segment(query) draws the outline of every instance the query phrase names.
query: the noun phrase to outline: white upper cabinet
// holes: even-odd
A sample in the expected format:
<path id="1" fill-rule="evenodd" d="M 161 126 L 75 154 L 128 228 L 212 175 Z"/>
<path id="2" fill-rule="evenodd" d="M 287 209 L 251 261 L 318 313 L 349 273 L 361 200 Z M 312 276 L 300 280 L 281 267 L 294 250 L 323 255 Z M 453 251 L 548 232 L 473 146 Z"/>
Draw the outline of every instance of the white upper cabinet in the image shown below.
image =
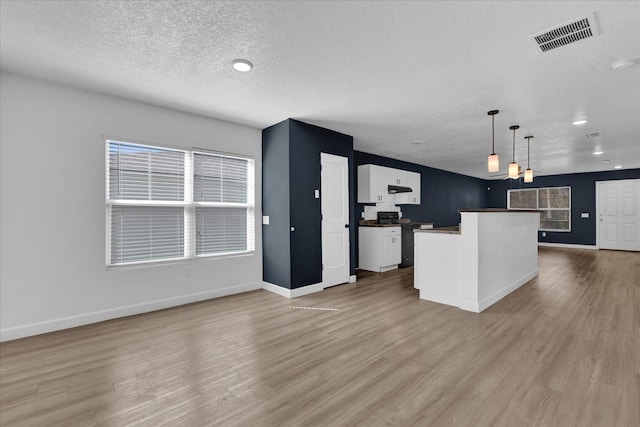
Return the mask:
<path id="1" fill-rule="evenodd" d="M 388 185 L 392 185 L 407 186 L 407 175 L 409 172 L 403 170 L 388 168 L 384 168 L 386 169 Z"/>
<path id="2" fill-rule="evenodd" d="M 357 199 L 358 203 L 388 203 L 393 202 L 393 196 L 388 194 L 387 171 L 390 168 L 374 165 L 362 165 L 357 167 L 358 175 L 358 180 Z"/>
<path id="3" fill-rule="evenodd" d="M 420 175 L 419 173 L 390 168 L 376 165 L 361 165 L 357 167 L 358 177 L 357 199 L 358 203 L 384 203 L 407 204 L 420 204 Z M 412 188 L 412 192 L 404 193 L 388 194 L 388 185 L 395 185 L 408 187 Z"/>
<path id="4" fill-rule="evenodd" d="M 405 171 L 406 177 L 406 182 L 405 186 L 409 187 L 414 191 L 406 193 L 399 193 L 395 195 L 396 200 L 395 201 L 396 204 L 414 204 L 418 205 L 421 204 L 421 177 L 420 173 L 414 172 Z"/>

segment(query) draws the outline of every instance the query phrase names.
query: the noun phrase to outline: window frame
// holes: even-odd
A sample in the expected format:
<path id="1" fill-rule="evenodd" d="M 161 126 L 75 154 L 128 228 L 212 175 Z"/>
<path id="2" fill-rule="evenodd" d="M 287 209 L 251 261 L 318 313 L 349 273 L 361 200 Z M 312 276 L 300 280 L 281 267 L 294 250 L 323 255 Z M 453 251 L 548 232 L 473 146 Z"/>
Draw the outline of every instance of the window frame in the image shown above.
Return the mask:
<path id="1" fill-rule="evenodd" d="M 190 152 L 191 162 L 190 161 L 191 170 L 190 188 L 191 204 L 191 215 L 193 227 L 191 229 L 192 233 L 190 247 L 193 258 L 202 258 L 216 256 L 241 255 L 255 251 L 255 161 L 252 157 L 201 149 L 195 149 Z M 195 201 L 193 195 L 195 187 L 195 180 L 196 172 L 194 169 L 196 155 L 200 155 L 243 160 L 248 162 L 247 173 L 247 202 L 243 203 L 237 202 L 219 202 Z M 247 249 L 240 251 L 231 251 L 216 253 L 211 253 L 197 254 L 197 217 L 196 212 L 198 207 L 205 208 L 242 208 L 246 209 L 247 215 L 246 225 L 247 241 Z"/>
<path id="2" fill-rule="evenodd" d="M 181 147 L 134 141 L 127 139 L 106 137 L 104 141 L 105 147 L 105 262 L 107 269 L 163 264 L 203 258 L 217 258 L 233 256 L 243 256 L 255 253 L 255 157 L 247 155 L 223 152 L 199 148 L 186 149 Z M 110 197 L 110 143 L 118 143 L 145 148 L 174 151 L 184 153 L 183 200 L 161 200 L 119 199 Z M 176 207 L 183 207 L 184 230 L 183 243 L 183 256 L 116 263 L 112 263 L 112 210 L 113 206 Z M 194 187 L 194 158 L 195 154 L 207 155 L 217 157 L 239 159 L 247 162 L 247 180 L 246 185 L 247 199 L 246 203 L 212 202 L 196 202 L 193 197 Z M 196 240 L 197 236 L 196 221 L 196 207 L 226 207 L 243 208 L 247 211 L 246 228 L 246 250 L 196 254 Z"/>
<path id="3" fill-rule="evenodd" d="M 541 216 L 538 230 L 548 232 L 571 232 L 572 226 L 572 203 L 571 186 L 558 186 L 556 187 L 543 187 L 537 188 L 511 189 L 507 190 L 507 209 L 512 210 L 526 210 L 533 209 L 541 211 Z M 539 199 L 541 190 L 558 190 L 560 189 L 567 189 L 569 193 L 568 202 L 568 207 L 557 208 L 543 207 L 539 207 L 540 203 Z M 559 229 L 545 228 L 541 227 L 542 221 L 542 213 L 547 211 L 568 211 L 568 229 Z M 511 194 L 515 192 L 525 192 L 530 191 L 535 192 L 536 196 L 535 198 L 536 202 L 536 207 L 523 207 L 515 208 L 511 207 Z"/>

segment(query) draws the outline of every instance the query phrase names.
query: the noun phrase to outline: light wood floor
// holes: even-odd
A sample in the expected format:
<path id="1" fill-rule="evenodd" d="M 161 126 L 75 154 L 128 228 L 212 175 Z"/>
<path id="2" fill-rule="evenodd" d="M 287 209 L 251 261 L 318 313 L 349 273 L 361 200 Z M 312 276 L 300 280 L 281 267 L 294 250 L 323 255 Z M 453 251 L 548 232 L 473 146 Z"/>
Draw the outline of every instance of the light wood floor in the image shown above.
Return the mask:
<path id="1" fill-rule="evenodd" d="M 421 300 L 412 286 L 412 268 L 382 274 L 360 273 L 356 283 L 289 300 L 263 290 L 0 344 L 0 424 L 34 426 L 157 426 L 162 425 L 181 426 L 524 426 L 528 425 L 603 426 L 638 426 L 640 422 L 640 253 L 540 248 L 540 276 L 479 315 Z M 291 307 L 337 308 L 337 311 L 301 309 Z"/>

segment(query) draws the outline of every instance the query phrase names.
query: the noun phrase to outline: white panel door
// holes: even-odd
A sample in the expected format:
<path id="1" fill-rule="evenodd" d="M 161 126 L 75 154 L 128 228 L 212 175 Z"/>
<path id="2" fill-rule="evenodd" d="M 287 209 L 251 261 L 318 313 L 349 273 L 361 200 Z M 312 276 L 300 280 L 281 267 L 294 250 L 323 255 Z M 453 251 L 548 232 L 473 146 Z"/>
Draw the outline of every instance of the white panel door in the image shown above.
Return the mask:
<path id="1" fill-rule="evenodd" d="M 598 243 L 599 249 L 632 250 L 640 250 L 640 179 L 625 180 L 598 182 L 597 187 L 598 225 L 597 223 Z"/>
<path id="2" fill-rule="evenodd" d="M 348 282 L 350 270 L 349 253 L 349 198 L 348 175 L 348 159 L 345 157 L 321 153 L 321 185 L 322 239 L 323 287 L 327 287 Z"/>

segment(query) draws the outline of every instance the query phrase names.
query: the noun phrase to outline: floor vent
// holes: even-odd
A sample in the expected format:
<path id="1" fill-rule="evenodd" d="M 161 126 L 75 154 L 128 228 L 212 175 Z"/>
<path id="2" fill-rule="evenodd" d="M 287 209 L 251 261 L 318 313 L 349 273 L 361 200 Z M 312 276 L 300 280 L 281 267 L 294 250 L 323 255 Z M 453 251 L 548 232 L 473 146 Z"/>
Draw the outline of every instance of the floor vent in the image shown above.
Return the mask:
<path id="1" fill-rule="evenodd" d="M 312 310 L 331 311 L 338 311 L 340 310 L 336 308 L 332 308 L 312 307 L 307 307 L 293 306 L 289 306 L 289 309 L 293 309 Z"/>
<path id="2" fill-rule="evenodd" d="M 595 36 L 599 34 L 593 12 L 585 17 L 566 23 L 554 28 L 546 30 L 542 32 L 529 37 L 535 46 L 537 51 L 540 53 L 546 52 L 581 40 Z"/>

